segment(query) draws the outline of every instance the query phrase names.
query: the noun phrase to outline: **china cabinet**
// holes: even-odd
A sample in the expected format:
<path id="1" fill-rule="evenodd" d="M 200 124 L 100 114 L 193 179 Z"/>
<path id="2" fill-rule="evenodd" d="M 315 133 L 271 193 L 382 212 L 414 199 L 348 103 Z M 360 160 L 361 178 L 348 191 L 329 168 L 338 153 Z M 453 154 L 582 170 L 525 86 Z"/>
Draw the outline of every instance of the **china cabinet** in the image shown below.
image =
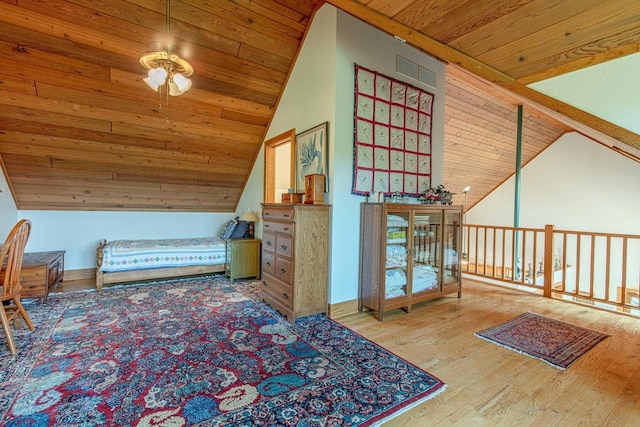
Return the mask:
<path id="1" fill-rule="evenodd" d="M 361 210 L 359 296 L 359 310 L 369 309 L 377 312 L 378 321 L 382 321 L 385 311 L 402 308 L 408 313 L 414 304 L 437 298 L 454 293 L 461 298 L 461 274 L 459 253 L 461 253 L 462 210 L 460 206 L 376 203 L 362 203 Z"/>

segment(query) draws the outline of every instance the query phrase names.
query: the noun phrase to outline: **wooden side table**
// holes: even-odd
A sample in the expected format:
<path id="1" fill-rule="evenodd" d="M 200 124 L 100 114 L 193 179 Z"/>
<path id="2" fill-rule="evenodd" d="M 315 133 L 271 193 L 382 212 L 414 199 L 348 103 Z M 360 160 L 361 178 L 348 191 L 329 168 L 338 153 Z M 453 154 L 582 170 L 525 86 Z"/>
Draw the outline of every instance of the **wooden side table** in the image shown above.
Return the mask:
<path id="1" fill-rule="evenodd" d="M 24 253 L 21 274 L 21 298 L 43 298 L 46 303 L 50 291 L 60 282 L 63 280 L 64 268 L 64 255 L 65 251 L 50 251 L 46 252 L 42 252 Z M 4 269 L 0 273 L 0 280 L 4 281 Z"/>
<path id="2" fill-rule="evenodd" d="M 242 278 L 253 277 L 260 278 L 260 263 L 261 243 L 261 239 L 228 239 L 226 242 L 226 252 L 225 273 L 232 283 L 235 279 Z"/>

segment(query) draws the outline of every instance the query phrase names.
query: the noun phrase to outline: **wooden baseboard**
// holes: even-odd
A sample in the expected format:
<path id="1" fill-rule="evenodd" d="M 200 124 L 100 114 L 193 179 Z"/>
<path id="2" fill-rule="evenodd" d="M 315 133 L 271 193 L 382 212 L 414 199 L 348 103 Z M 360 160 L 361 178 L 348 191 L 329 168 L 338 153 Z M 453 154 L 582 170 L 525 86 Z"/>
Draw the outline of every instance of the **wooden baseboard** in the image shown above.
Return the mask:
<path id="1" fill-rule="evenodd" d="M 64 274 L 63 281 L 68 281 L 88 279 L 95 279 L 96 275 L 96 268 L 85 268 L 87 269 L 64 270 Z"/>
<path id="2" fill-rule="evenodd" d="M 348 315 L 353 314 L 358 312 L 358 299 L 338 303 L 334 304 L 329 304 L 328 316 L 333 319 L 344 317 Z"/>

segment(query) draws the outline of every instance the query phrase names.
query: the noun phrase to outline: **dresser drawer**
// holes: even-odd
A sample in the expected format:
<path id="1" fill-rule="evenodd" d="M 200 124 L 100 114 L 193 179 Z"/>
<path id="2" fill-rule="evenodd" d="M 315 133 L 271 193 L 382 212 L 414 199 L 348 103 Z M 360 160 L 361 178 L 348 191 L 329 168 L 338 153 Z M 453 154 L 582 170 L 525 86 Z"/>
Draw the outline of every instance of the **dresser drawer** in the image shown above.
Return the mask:
<path id="1" fill-rule="evenodd" d="M 263 252 L 268 252 L 275 253 L 276 249 L 276 239 L 275 234 L 271 233 L 265 231 L 263 234 L 262 245 Z"/>
<path id="2" fill-rule="evenodd" d="M 284 305 L 280 303 L 280 301 L 269 294 L 265 292 L 262 292 L 262 301 L 268 304 L 272 308 L 282 315 L 286 320 L 290 322 L 294 322 L 296 317 L 292 308 Z"/>
<path id="3" fill-rule="evenodd" d="M 289 235 L 293 235 L 294 225 L 293 223 L 289 222 L 265 221 L 264 224 L 264 232 L 269 231 L 275 233 L 280 233 Z"/>
<path id="4" fill-rule="evenodd" d="M 288 309 L 293 309 L 293 296 L 292 287 L 288 284 L 281 281 L 269 275 L 263 275 L 263 289 L 260 291 Z"/>
<path id="5" fill-rule="evenodd" d="M 280 256 L 284 256 L 288 258 L 292 258 L 293 248 L 293 243 L 291 237 L 280 235 L 276 237 L 276 253 Z"/>
<path id="6" fill-rule="evenodd" d="M 263 252 L 262 257 L 262 262 L 261 262 L 263 274 L 264 273 L 272 275 L 275 275 L 275 267 L 276 263 L 275 260 L 275 256 L 272 254 L 267 252 Z"/>
<path id="7" fill-rule="evenodd" d="M 275 272 L 275 276 L 279 279 L 289 284 L 293 283 L 292 282 L 293 276 L 293 266 L 292 262 L 288 260 L 283 258 L 277 257 L 276 259 Z"/>
<path id="8" fill-rule="evenodd" d="M 270 219 L 283 220 L 291 221 L 294 217 L 294 208 L 277 208 L 265 207 L 263 210 L 263 218 L 266 220 Z"/>

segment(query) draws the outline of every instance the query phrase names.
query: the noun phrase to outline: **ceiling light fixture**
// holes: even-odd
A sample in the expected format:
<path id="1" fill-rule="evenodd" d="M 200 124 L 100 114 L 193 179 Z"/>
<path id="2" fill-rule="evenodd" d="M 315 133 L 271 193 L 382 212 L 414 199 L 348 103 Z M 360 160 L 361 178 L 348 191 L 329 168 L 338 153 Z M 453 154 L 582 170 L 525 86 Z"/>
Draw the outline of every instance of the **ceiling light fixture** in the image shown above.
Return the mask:
<path id="1" fill-rule="evenodd" d="M 176 53 L 177 47 L 171 43 L 170 36 L 170 0 L 166 0 L 166 42 L 153 42 L 148 45 L 149 51 L 140 57 L 140 64 L 148 70 L 148 77 L 143 79 L 145 83 L 155 91 L 161 94 L 164 87 L 168 99 L 168 95 L 177 96 L 184 94 L 191 86 L 191 80 L 187 78 L 193 74 L 194 70 L 192 65 L 187 61 L 183 59 Z"/>

